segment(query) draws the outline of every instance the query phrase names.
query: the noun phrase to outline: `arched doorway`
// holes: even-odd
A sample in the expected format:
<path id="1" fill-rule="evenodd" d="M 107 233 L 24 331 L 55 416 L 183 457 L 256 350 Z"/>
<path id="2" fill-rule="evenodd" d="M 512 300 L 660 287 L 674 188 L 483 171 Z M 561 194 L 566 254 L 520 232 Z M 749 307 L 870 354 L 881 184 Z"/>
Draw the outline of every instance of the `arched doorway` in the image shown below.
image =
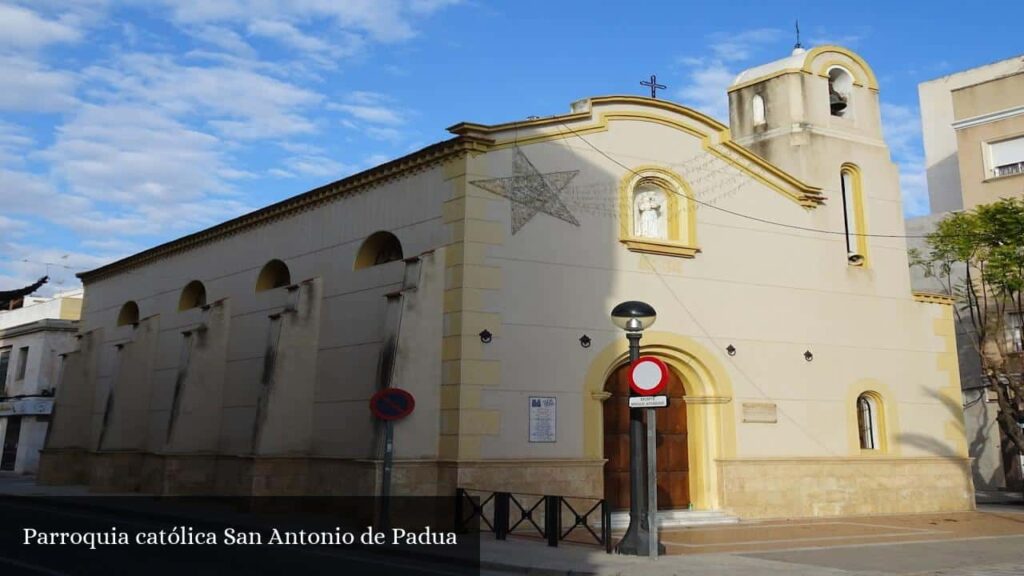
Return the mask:
<path id="1" fill-rule="evenodd" d="M 657 436 L 658 508 L 662 510 L 687 508 L 690 504 L 687 417 L 684 386 L 681 379 L 674 369 L 669 368 L 670 377 L 666 393 L 669 397 L 669 407 L 657 410 Z M 612 510 L 628 509 L 629 505 L 629 434 L 630 410 L 628 406 L 629 388 L 627 364 L 613 371 L 606 382 L 605 389 L 610 395 L 603 403 L 604 419 L 604 457 L 606 461 L 604 475 L 605 498 L 609 503 Z"/>

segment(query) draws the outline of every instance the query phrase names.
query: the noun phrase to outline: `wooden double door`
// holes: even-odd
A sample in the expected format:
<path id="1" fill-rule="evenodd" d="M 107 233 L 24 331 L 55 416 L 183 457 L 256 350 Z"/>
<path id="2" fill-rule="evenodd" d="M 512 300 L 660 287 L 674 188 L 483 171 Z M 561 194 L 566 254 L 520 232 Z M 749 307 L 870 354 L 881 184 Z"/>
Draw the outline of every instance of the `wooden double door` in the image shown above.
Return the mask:
<path id="1" fill-rule="evenodd" d="M 684 387 L 678 375 L 670 368 L 670 378 L 666 393 L 669 398 L 669 407 L 657 409 L 656 427 L 657 455 L 657 476 L 658 506 L 660 510 L 687 508 L 690 503 L 686 408 Z M 628 509 L 630 501 L 629 464 L 629 434 L 630 412 L 628 401 L 630 390 L 628 379 L 628 364 L 614 371 L 606 383 L 605 390 L 612 394 L 603 404 L 604 424 L 604 456 L 607 460 L 604 473 L 604 494 L 612 510 Z"/>

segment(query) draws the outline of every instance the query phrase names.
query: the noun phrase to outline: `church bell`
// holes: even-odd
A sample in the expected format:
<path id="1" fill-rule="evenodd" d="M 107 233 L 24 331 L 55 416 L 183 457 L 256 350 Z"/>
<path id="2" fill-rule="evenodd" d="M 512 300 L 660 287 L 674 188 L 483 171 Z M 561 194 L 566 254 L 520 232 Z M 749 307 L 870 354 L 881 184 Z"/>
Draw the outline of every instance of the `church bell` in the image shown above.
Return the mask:
<path id="1" fill-rule="evenodd" d="M 846 98 L 834 90 L 830 90 L 830 103 L 831 113 L 835 115 L 845 109 L 847 106 Z"/>

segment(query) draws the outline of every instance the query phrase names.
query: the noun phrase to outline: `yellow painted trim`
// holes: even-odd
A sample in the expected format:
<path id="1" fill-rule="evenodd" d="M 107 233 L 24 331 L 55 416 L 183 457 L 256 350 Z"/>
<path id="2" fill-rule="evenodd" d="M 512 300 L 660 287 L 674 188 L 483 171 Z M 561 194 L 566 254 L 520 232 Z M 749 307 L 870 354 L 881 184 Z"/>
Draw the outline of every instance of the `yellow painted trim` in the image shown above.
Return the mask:
<path id="1" fill-rule="evenodd" d="M 850 74 L 853 79 L 853 85 L 861 87 L 865 87 L 865 80 L 862 71 L 858 70 L 854 67 L 849 66 L 847 62 L 837 59 L 833 59 L 825 62 L 818 67 L 817 75 L 827 79 L 829 78 L 828 71 L 835 66 L 841 68 Z"/>
<path id="2" fill-rule="evenodd" d="M 475 139 L 480 142 L 491 142 L 485 146 L 489 151 L 544 142 L 554 141 L 607 131 L 611 121 L 636 121 L 651 122 L 683 131 L 700 139 L 704 150 L 731 164 L 763 184 L 806 208 L 812 208 L 823 203 L 825 199 L 820 188 L 805 183 L 732 140 L 729 128 L 710 117 L 689 108 L 668 101 L 630 96 L 606 96 L 592 98 L 590 111 L 527 121 L 489 126 L 464 122 L 448 128 L 451 132 Z M 669 112 L 677 117 L 658 115 L 650 110 L 624 110 L 596 111 L 599 107 L 613 104 L 634 106 Z M 555 131 L 535 133 L 534 129 L 555 127 Z M 584 126 L 568 126 L 589 119 L 594 121 Z M 768 179 L 752 168 L 752 164 L 772 177 Z M 696 127 L 680 119 L 679 116 L 696 123 Z"/>
<path id="3" fill-rule="evenodd" d="M 788 68 L 780 70 L 731 86 L 726 91 L 730 93 L 783 75 L 798 73 L 803 73 L 827 77 L 827 67 L 835 65 L 840 65 L 854 75 L 856 84 L 877 92 L 879 88 L 876 76 L 871 68 L 863 58 L 848 49 L 833 45 L 825 45 L 814 48 L 806 53 L 803 64 L 800 68 Z M 839 54 L 852 60 L 861 70 L 853 70 L 849 63 L 836 59 L 831 59 L 826 62 L 823 69 L 820 65 L 817 72 L 812 69 L 815 59 L 822 54 Z"/>
<path id="4" fill-rule="evenodd" d="M 482 387 L 498 384 L 500 380 L 500 360 L 483 358 L 482 344 L 476 333 L 485 328 L 500 337 L 501 314 L 482 309 L 482 292 L 502 289 L 501 268 L 485 265 L 486 246 L 504 243 L 504 232 L 499 223 L 485 219 L 488 199 L 470 194 L 467 175 L 470 171 L 471 155 L 464 155 L 450 161 L 443 167 L 445 179 L 451 186 L 451 195 L 444 204 L 445 221 L 449 242 L 440 251 L 445 257 L 443 320 L 443 335 L 441 352 L 442 386 L 440 411 L 441 429 L 438 441 L 438 455 L 443 459 L 456 460 L 480 458 L 480 437 L 499 434 L 502 416 L 499 411 L 481 409 Z"/>
<path id="5" fill-rule="evenodd" d="M 619 198 L 619 231 L 620 241 L 633 251 L 658 254 L 680 256 L 692 258 L 700 251 L 697 247 L 696 226 L 696 204 L 692 190 L 683 177 L 675 172 L 657 165 L 642 165 L 631 169 L 620 181 L 618 190 Z M 633 212 L 633 199 L 636 188 L 645 184 L 653 184 L 665 191 L 667 202 L 667 216 L 668 238 L 664 240 L 636 237 L 633 228 L 635 220 Z"/>
<path id="6" fill-rule="evenodd" d="M 952 306 L 956 303 L 956 299 L 944 294 L 925 292 L 916 291 L 912 294 L 914 300 L 918 302 Z"/>
<path id="7" fill-rule="evenodd" d="M 840 177 L 847 172 L 851 174 L 853 185 L 852 197 L 853 203 L 853 213 L 856 229 L 850 232 L 857 234 L 853 239 L 858 253 L 864 257 L 863 263 L 858 267 L 867 268 L 870 264 L 869 246 L 867 234 L 869 229 L 867 223 L 861 171 L 857 165 L 850 163 L 844 163 L 840 170 Z"/>
<path id="8" fill-rule="evenodd" d="M 848 443 L 850 453 L 866 457 L 891 456 L 900 455 L 900 445 L 898 441 L 900 430 L 895 398 L 889 387 L 880 381 L 872 379 L 864 379 L 853 383 L 848 389 L 846 399 L 848 418 Z M 857 408 L 857 399 L 863 394 L 869 394 L 878 408 L 879 448 L 872 450 L 868 450 L 860 448 Z"/>
<path id="9" fill-rule="evenodd" d="M 871 68 L 864 59 L 855 53 L 843 47 L 832 45 L 825 45 L 814 48 L 807 52 L 802 70 L 806 72 L 812 72 L 812 65 L 817 57 L 824 54 L 838 54 L 847 57 L 858 65 L 866 76 L 866 78 L 863 84 L 870 89 L 877 91 L 879 88 L 876 76 Z M 843 66 L 852 73 L 856 72 L 845 65 Z M 830 60 L 829 62 L 842 62 L 838 61 Z"/>
<path id="10" fill-rule="evenodd" d="M 723 503 L 717 460 L 721 458 L 733 458 L 736 454 L 736 439 L 734 405 L 731 401 L 733 390 L 728 373 L 718 357 L 696 340 L 672 333 L 650 331 L 644 333 L 641 345 L 642 354 L 658 356 L 680 375 L 685 389 L 687 407 L 690 497 L 696 509 L 719 509 Z M 608 397 L 604 389 L 608 378 L 615 369 L 628 361 L 628 342 L 623 337 L 608 345 L 597 354 L 589 367 L 584 380 L 583 407 L 584 458 L 603 458 L 603 416 L 602 401 Z"/>
<path id="11" fill-rule="evenodd" d="M 623 238 L 619 241 L 624 244 L 628 250 L 635 252 L 689 258 L 693 258 L 702 251 L 696 247 L 678 243 L 648 238 Z"/>

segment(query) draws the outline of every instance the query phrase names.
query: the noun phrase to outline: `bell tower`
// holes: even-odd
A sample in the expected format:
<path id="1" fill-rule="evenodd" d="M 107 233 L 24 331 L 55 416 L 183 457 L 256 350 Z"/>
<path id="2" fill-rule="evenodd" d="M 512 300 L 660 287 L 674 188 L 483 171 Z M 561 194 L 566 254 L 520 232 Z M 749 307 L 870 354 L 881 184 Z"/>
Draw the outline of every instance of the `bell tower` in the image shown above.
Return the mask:
<path id="1" fill-rule="evenodd" d="M 898 170 L 892 161 L 882 133 L 877 79 L 868 64 L 854 52 L 838 46 L 820 46 L 807 51 L 798 45 L 788 57 L 743 71 L 729 88 L 731 135 L 736 142 L 808 183 L 822 188 L 827 198 L 825 209 L 828 229 L 843 231 L 850 266 L 869 268 L 871 264 L 873 239 L 866 237 L 877 224 L 885 231 L 902 230 L 902 214 Z"/>

